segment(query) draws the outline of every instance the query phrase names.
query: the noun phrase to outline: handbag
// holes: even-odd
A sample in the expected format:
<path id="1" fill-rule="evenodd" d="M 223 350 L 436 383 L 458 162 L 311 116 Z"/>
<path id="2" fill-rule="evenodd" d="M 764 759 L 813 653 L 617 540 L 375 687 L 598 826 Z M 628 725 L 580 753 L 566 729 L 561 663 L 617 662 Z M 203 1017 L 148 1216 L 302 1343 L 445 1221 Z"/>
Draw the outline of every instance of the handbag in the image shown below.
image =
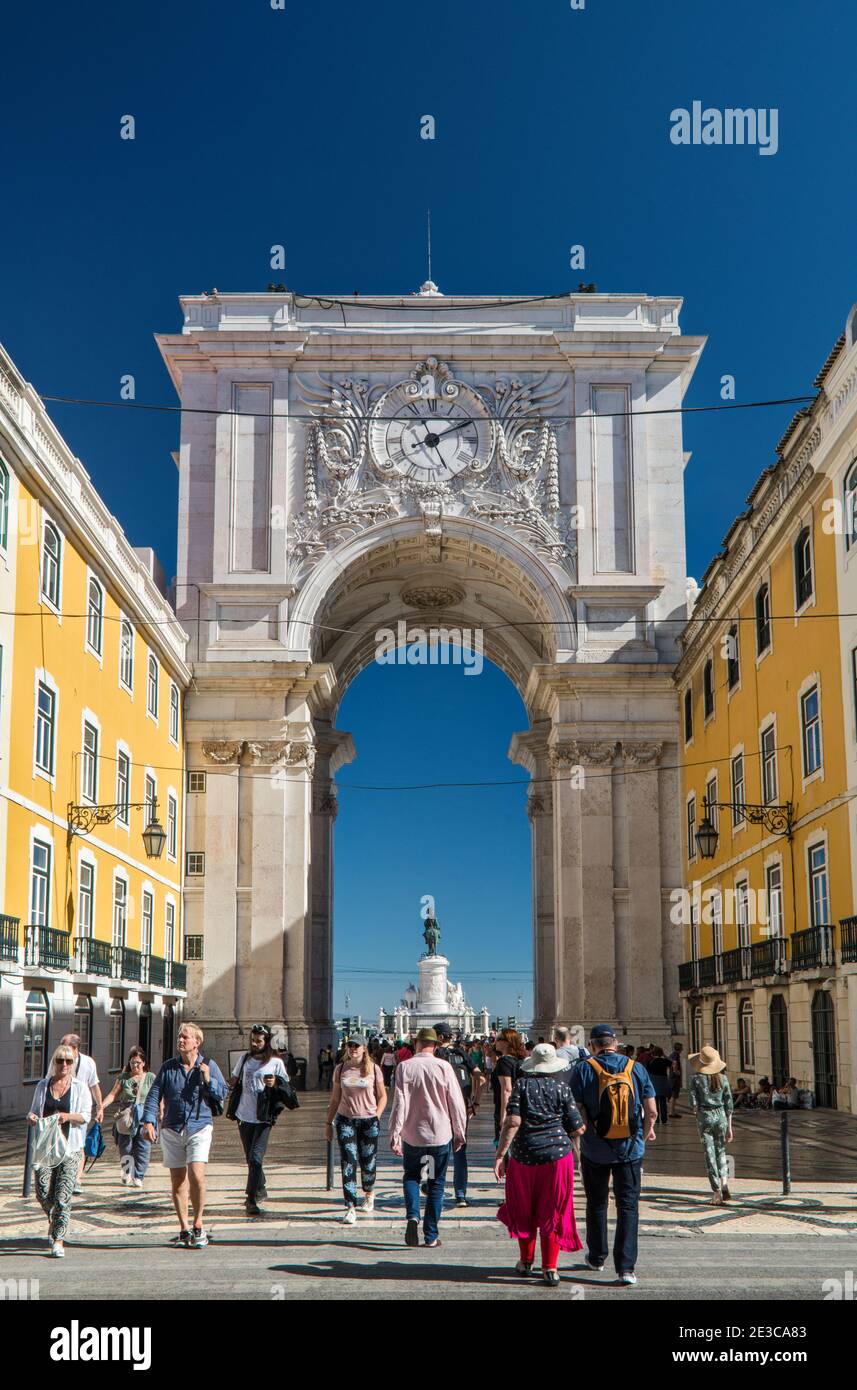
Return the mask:
<path id="1" fill-rule="evenodd" d="M 62 1130 L 58 1116 L 54 1113 L 46 1118 L 40 1118 L 35 1127 L 35 1134 L 32 1151 L 32 1166 L 33 1170 L 43 1168 L 52 1169 L 60 1165 L 70 1152 L 68 1141 Z"/>
<path id="2" fill-rule="evenodd" d="M 132 1137 L 136 1134 L 139 1124 L 136 1105 L 130 1104 L 119 1111 L 116 1116 L 115 1125 L 118 1134 Z"/>
<path id="3" fill-rule="evenodd" d="M 243 1074 L 249 1055 L 245 1053 L 241 1065 L 236 1082 L 230 1093 L 226 1113 L 229 1120 L 237 1121 L 237 1111 L 241 1098 L 243 1086 Z"/>
<path id="4" fill-rule="evenodd" d="M 84 1170 L 90 1169 L 106 1150 L 100 1123 L 96 1121 L 91 1125 L 84 1142 Z"/>

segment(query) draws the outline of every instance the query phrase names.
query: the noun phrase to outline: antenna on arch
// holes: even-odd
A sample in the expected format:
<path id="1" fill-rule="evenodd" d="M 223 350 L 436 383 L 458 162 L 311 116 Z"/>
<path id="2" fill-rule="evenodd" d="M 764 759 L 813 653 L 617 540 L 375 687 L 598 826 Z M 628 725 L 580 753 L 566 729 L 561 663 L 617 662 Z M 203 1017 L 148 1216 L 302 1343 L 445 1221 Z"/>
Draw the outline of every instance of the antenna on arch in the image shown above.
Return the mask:
<path id="1" fill-rule="evenodd" d="M 428 207 L 426 228 L 427 236 L 427 258 L 428 278 L 420 288 L 419 294 L 424 297 L 437 296 L 441 293 L 432 278 L 432 234 L 431 209 Z"/>

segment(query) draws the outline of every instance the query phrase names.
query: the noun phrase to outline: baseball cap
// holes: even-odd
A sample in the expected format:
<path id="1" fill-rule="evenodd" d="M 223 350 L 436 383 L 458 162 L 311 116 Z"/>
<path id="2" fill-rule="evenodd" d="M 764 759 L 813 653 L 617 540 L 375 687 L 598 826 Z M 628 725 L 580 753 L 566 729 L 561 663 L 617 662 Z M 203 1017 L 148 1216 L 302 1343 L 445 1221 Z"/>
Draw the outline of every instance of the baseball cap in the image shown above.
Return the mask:
<path id="1" fill-rule="evenodd" d="M 351 1034 L 347 1039 L 347 1043 L 357 1045 L 366 1046 L 368 1041 L 366 1036 L 361 1034 Z"/>
<path id="2" fill-rule="evenodd" d="M 434 1025 L 434 1030 L 438 1037 L 438 1038 L 451 1039 L 452 1035 L 452 1031 L 450 1027 L 447 1023 L 441 1022 Z"/>
<path id="3" fill-rule="evenodd" d="M 593 1026 L 590 1031 L 590 1040 L 615 1039 L 616 1035 L 614 1030 L 608 1025 L 600 1024 Z"/>

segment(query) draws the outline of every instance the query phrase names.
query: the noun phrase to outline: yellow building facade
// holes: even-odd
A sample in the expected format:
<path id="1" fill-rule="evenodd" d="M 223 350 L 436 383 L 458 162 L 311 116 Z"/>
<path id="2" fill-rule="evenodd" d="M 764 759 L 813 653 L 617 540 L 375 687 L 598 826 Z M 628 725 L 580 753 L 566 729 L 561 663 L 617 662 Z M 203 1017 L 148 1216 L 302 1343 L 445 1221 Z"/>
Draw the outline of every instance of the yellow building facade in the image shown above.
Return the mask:
<path id="1" fill-rule="evenodd" d="M 185 991 L 181 915 L 183 797 L 183 695 L 190 676 L 184 660 L 186 638 L 164 594 L 162 577 L 152 551 L 133 549 L 48 417 L 39 399 L 4 354 L 0 358 L 0 483 L 4 491 L 0 583 L 15 602 L 2 604 L 2 773 L 0 949 L 4 982 L 1 1010 L 0 1114 L 18 1111 L 63 1033 L 77 1031 L 107 1081 L 124 1063 L 129 1046 L 141 1042 L 155 1066 L 171 1051 Z M 143 831 L 159 824 L 165 834 L 159 857 L 149 857 Z"/>
<path id="2" fill-rule="evenodd" d="M 851 789 L 848 756 L 856 725 L 853 694 L 842 674 L 838 546 L 842 545 L 835 520 L 841 470 L 857 437 L 856 421 L 832 420 L 826 384 L 830 359 L 817 380 L 818 394 L 812 407 L 798 413 L 777 448 L 777 462 L 763 472 L 707 571 L 681 642 L 683 655 L 676 672 L 683 742 L 682 792 L 684 895 L 674 914 L 686 937 L 680 980 L 687 1038 L 693 1051 L 707 1043 L 717 1046 L 732 1076 L 744 1075 L 754 1087 L 763 1076 L 777 1085 L 792 1077 L 822 1105 L 857 1111 L 857 942 L 850 919 L 854 913 Z"/>

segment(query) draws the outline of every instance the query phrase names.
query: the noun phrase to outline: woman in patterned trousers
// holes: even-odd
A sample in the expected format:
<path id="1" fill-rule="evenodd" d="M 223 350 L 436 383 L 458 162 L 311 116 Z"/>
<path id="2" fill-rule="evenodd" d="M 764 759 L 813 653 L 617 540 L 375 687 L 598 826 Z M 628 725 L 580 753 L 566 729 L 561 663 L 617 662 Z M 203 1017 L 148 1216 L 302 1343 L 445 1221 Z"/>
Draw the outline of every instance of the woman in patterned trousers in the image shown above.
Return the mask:
<path id="1" fill-rule="evenodd" d="M 36 1087 L 28 1120 L 33 1126 L 55 1115 L 67 1144 L 67 1150 L 63 1158 L 53 1167 L 34 1164 L 37 1198 L 49 1221 L 50 1254 L 58 1258 L 65 1255 L 64 1242 L 69 1226 L 73 1190 L 77 1181 L 80 1157 L 92 1108 L 92 1095 L 89 1086 L 74 1077 L 75 1054 L 69 1046 L 61 1044 L 53 1054 L 48 1075 Z"/>
<path id="2" fill-rule="evenodd" d="M 691 1107 L 696 1116 L 698 1129 L 704 1152 L 708 1176 L 713 1192 L 711 1203 L 718 1206 L 732 1198 L 728 1185 L 729 1163 L 725 1147 L 733 1140 L 732 1117 L 734 1105 L 731 1089 L 725 1073 L 725 1064 L 714 1047 L 707 1046 L 687 1059 L 695 1071 L 689 1086 Z"/>
<path id="3" fill-rule="evenodd" d="M 380 1117 L 387 1103 L 387 1093 L 381 1069 L 370 1057 L 367 1039 L 360 1034 L 348 1039 L 346 1046 L 346 1059 L 334 1070 L 332 1094 L 326 1121 L 326 1138 L 331 1141 L 335 1130 L 340 1150 L 342 1178 L 346 1209 L 343 1219 L 346 1225 L 356 1222 L 358 1201 L 357 1178 L 359 1170 L 364 1196 L 361 1210 L 370 1213 L 374 1208 L 374 1189 L 378 1141 L 380 1132 Z"/>

